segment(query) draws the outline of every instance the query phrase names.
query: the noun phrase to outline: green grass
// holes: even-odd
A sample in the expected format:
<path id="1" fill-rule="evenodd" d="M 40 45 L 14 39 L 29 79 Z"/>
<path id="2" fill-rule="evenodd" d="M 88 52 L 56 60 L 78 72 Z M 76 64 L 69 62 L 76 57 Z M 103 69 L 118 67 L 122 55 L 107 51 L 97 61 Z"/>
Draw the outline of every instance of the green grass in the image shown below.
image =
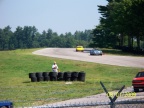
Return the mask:
<path id="1" fill-rule="evenodd" d="M 36 55 L 33 55 L 32 52 L 39 49 L 28 49 L 24 50 L 2 51 L 0 51 L 0 100 L 9 100 L 13 101 L 15 106 L 25 106 L 38 105 L 60 101 L 74 98 L 83 97 L 91 95 L 95 95 L 99 93 L 104 92 L 99 82 L 100 81 L 102 81 L 109 91 L 111 90 L 115 90 L 119 89 L 124 85 L 127 87 L 131 86 L 131 81 L 132 79 L 139 70 L 142 70 L 139 68 L 126 67 L 116 66 L 106 65 L 88 62 L 77 61 L 71 60 L 61 59 Z M 85 71 L 86 73 L 86 81 L 84 82 L 80 82 L 76 81 L 69 85 L 65 84 L 65 82 L 64 81 L 46 82 L 31 82 L 28 76 L 29 72 L 43 72 L 47 71 L 50 72 L 53 61 L 56 61 L 59 67 L 62 72 L 69 71 Z"/>

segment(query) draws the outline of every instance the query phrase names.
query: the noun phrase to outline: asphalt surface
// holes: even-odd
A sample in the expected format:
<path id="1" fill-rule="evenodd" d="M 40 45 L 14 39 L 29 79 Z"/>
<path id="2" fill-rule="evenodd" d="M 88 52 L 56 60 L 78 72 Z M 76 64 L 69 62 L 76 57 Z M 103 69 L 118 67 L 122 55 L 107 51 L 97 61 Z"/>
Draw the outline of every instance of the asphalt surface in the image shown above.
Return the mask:
<path id="1" fill-rule="evenodd" d="M 91 62 L 104 64 L 115 65 L 121 66 L 132 67 L 138 67 L 144 69 L 144 57 L 140 57 L 126 56 L 120 56 L 108 55 L 106 54 L 102 56 L 90 56 L 89 51 L 80 52 L 76 52 L 75 49 L 76 48 L 47 48 L 40 50 L 33 52 L 33 54 L 35 54 L 40 55 L 53 57 L 60 58 L 75 60 L 77 60 Z"/>
<path id="2" fill-rule="evenodd" d="M 105 64 L 114 65 L 130 67 L 138 67 L 142 69 L 144 69 L 144 57 L 140 57 L 124 56 L 105 55 L 101 56 L 90 56 L 89 52 L 88 51 L 82 52 L 76 52 L 74 48 L 47 48 L 40 50 L 33 52 L 33 54 L 35 54 L 45 56 L 60 58 L 66 59 L 77 60 L 91 62 Z M 106 102 L 110 101 L 106 94 L 107 93 L 101 93 L 101 94 L 85 97 L 84 98 L 74 99 L 64 101 L 51 104 L 40 106 L 36 106 L 35 108 L 45 107 L 50 106 L 54 106 L 52 107 L 63 105 L 75 103 L 85 103 L 102 102 L 102 101 Z M 133 99 L 144 99 L 144 92 L 142 91 L 139 92 L 135 94 L 137 95 L 133 97 L 117 97 L 119 98 L 115 101 L 119 101 Z M 125 89 L 124 88 L 123 92 L 133 92 L 133 87 L 129 87 Z"/>

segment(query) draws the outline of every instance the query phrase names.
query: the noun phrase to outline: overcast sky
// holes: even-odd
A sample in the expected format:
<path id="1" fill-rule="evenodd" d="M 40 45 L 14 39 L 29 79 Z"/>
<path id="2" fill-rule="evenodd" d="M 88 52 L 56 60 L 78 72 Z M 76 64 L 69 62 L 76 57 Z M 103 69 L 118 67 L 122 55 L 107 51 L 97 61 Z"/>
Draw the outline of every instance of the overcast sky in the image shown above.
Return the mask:
<path id="1" fill-rule="evenodd" d="M 25 27 L 23 26 L 35 26 L 38 30 L 40 33 L 44 30 L 48 30 L 49 28 L 53 30 L 53 32 L 57 32 L 59 34 L 69 32 L 73 33 L 77 30 L 82 31 L 95 28 L 95 26 L 99 24 L 100 13 L 98 13 L 98 9 L 97 5 L 107 5 L 107 1 L 105 0 L 0 0 L 0 28 L 3 28 L 9 25 L 12 27 L 12 31 L 14 31 L 17 26 Z"/>

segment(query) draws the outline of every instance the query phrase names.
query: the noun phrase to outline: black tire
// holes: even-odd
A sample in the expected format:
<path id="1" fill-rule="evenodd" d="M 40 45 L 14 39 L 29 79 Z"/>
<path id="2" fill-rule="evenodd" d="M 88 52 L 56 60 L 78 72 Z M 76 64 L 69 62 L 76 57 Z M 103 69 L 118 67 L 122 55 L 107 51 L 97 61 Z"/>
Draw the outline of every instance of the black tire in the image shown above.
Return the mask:
<path id="1" fill-rule="evenodd" d="M 31 77 L 31 82 L 37 82 L 37 77 Z"/>
<path id="2" fill-rule="evenodd" d="M 50 81 L 50 77 L 48 76 L 46 77 L 44 77 L 44 81 Z"/>
<path id="3" fill-rule="evenodd" d="M 57 77 L 51 76 L 50 77 L 50 81 L 57 81 Z"/>
<path id="4" fill-rule="evenodd" d="M 49 75 L 50 77 L 50 81 L 57 81 L 57 74 L 59 73 L 55 72 L 50 72 Z"/>
<path id="5" fill-rule="evenodd" d="M 78 81 L 78 78 L 76 77 L 71 77 L 71 81 Z"/>
<path id="6" fill-rule="evenodd" d="M 64 72 L 64 77 L 71 77 L 71 72 Z"/>
<path id="7" fill-rule="evenodd" d="M 37 72 L 36 75 L 36 77 L 43 77 L 43 72 Z"/>
<path id="8" fill-rule="evenodd" d="M 79 72 L 78 77 L 78 81 L 83 81 L 84 83 L 86 74 L 85 72 Z"/>
<path id="9" fill-rule="evenodd" d="M 44 81 L 44 77 L 37 77 L 37 81 L 40 82 L 40 81 Z"/>
<path id="10" fill-rule="evenodd" d="M 63 81 L 64 77 L 64 73 L 63 72 L 59 72 L 57 78 L 58 81 Z"/>
<path id="11" fill-rule="evenodd" d="M 79 72 L 72 72 L 71 75 L 71 81 L 77 81 L 78 76 Z"/>
<path id="12" fill-rule="evenodd" d="M 79 72 L 72 72 L 71 75 L 71 77 L 78 77 Z"/>
<path id="13" fill-rule="evenodd" d="M 71 77 L 67 77 L 63 79 L 66 81 L 71 81 Z"/>
<path id="14" fill-rule="evenodd" d="M 64 72 L 64 80 L 67 81 L 71 81 L 71 72 Z"/>
<path id="15" fill-rule="evenodd" d="M 49 75 L 50 77 L 54 76 L 52 77 L 57 77 L 57 74 L 59 73 L 55 72 L 50 72 Z"/>
<path id="16" fill-rule="evenodd" d="M 134 92 L 139 92 L 139 89 L 138 88 L 134 88 Z"/>
<path id="17" fill-rule="evenodd" d="M 36 77 L 36 73 L 29 73 L 29 78 Z"/>
<path id="18" fill-rule="evenodd" d="M 49 72 L 43 72 L 43 77 L 48 77 L 49 76 Z"/>

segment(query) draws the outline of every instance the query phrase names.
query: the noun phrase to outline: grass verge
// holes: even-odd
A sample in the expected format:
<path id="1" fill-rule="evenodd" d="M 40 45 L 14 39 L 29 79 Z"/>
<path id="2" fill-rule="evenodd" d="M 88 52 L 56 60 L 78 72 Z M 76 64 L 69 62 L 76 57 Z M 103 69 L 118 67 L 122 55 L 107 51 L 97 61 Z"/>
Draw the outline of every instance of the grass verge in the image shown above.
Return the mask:
<path id="1" fill-rule="evenodd" d="M 16 106 L 25 106 L 40 105 L 69 99 L 83 97 L 93 95 L 104 92 L 99 82 L 100 81 L 102 81 L 105 85 L 109 91 L 112 90 L 120 89 L 124 84 L 126 87 L 131 86 L 131 81 L 132 79 L 139 70 L 142 70 L 139 68 L 126 67 L 116 66 L 106 65 L 94 63 L 77 61 L 71 60 L 61 59 L 36 55 L 33 55 L 32 52 L 39 49 L 27 49 L 25 50 L 1 51 L 0 52 L 0 86 L 1 84 L 0 91 L 0 100 L 10 100 L 15 103 L 13 104 Z M 46 72 L 46 71 L 50 72 L 53 61 L 55 61 L 58 63 L 59 67 L 62 72 L 69 71 L 85 71 L 86 73 L 86 81 L 84 82 L 80 82 L 76 81 L 69 85 L 65 84 L 65 82 L 64 81 L 58 82 L 59 81 L 53 82 L 31 82 L 28 76 L 29 72 Z"/>

